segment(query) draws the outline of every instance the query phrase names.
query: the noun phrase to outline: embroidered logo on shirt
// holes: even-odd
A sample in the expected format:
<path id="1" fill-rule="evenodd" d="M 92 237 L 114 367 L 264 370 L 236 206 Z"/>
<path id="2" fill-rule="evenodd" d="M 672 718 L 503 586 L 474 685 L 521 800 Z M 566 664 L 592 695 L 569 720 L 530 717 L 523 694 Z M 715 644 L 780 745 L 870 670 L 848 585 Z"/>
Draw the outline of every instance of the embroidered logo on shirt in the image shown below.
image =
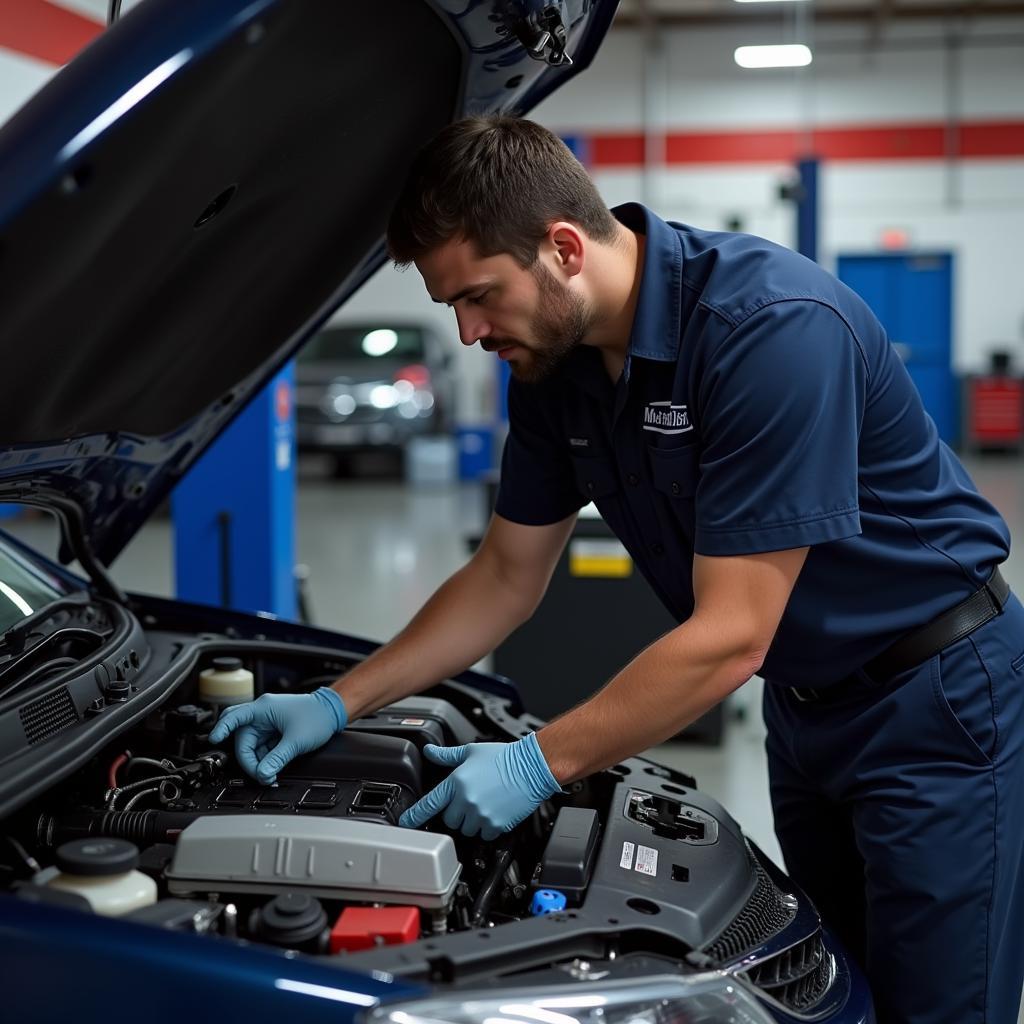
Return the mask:
<path id="1" fill-rule="evenodd" d="M 693 430 L 693 425 L 689 416 L 687 405 L 679 405 L 673 404 L 669 401 L 649 403 L 644 409 L 643 420 L 643 430 L 666 434 L 681 434 Z"/>
<path id="2" fill-rule="evenodd" d="M 590 443 L 589 438 L 584 438 L 570 437 L 569 442 L 571 447 L 580 447 L 584 448 L 589 447 Z"/>

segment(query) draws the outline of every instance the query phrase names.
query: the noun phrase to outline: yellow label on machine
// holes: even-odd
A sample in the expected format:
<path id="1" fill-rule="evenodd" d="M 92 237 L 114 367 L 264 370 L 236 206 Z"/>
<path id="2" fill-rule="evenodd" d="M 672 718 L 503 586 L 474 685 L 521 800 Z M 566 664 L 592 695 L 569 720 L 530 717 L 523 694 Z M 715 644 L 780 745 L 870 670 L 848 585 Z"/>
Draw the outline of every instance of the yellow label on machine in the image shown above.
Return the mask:
<path id="1" fill-rule="evenodd" d="M 632 573 L 633 563 L 627 551 L 617 540 L 591 539 L 579 539 L 570 541 L 569 554 L 569 571 L 572 576 L 581 577 L 620 578 L 628 577 Z"/>

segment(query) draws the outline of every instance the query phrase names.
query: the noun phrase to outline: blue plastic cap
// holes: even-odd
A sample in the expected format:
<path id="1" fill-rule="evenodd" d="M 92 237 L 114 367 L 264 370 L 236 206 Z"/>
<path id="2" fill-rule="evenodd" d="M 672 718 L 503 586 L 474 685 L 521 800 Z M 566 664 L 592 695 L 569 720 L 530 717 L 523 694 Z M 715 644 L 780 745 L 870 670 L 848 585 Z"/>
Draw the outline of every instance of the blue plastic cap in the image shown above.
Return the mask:
<path id="1" fill-rule="evenodd" d="M 539 890 L 534 893 L 531 903 L 530 911 L 533 916 L 539 916 L 564 910 L 567 904 L 566 896 L 562 893 L 554 890 Z"/>

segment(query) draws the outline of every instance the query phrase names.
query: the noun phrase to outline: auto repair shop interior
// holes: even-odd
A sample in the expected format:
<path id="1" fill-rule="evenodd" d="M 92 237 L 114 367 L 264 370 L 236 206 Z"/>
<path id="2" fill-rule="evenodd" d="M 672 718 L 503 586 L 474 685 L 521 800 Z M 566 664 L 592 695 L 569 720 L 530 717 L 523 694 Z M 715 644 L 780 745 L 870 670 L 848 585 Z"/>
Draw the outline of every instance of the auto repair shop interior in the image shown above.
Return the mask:
<path id="1" fill-rule="evenodd" d="M 465 834 L 438 815 L 422 829 L 398 821 L 449 774 L 423 747 L 521 741 L 597 692 L 639 653 L 678 626 L 626 544 L 585 497 L 535 614 L 462 673 L 354 719 L 265 783 L 238 763 L 234 739 L 209 739 L 218 715 L 264 694 L 319 694 L 403 629 L 441 585 L 481 550 L 498 491 L 516 361 L 461 338 L 456 312 L 429 296 L 420 273 L 385 259 L 384 228 L 414 154 L 436 131 L 467 114 L 520 113 L 558 135 L 610 207 L 639 202 L 667 222 L 762 237 L 817 264 L 855 292 L 882 326 L 937 435 L 1012 536 L 1024 536 L 1024 288 L 1024 3 L 1008 0 L 394 0 L 361 8 L 328 0 L 7 0 L 0 12 L 0 330 L 7 369 L 0 428 L 0 953 L 9 969 L 11 1021 L 105 1020 L 146 999 L 145 1019 L 331 1020 L 500 1024 L 823 1021 L 832 1024 L 955 1019 L 897 1014 L 886 990 L 794 880 L 773 825 L 762 699 L 766 684 L 757 674 L 672 736 L 549 793 L 495 840 Z M 1024 561 L 1013 547 L 999 570 L 1013 593 L 1024 593 Z M 993 959 L 989 984 L 1024 954 L 1020 946 Z M 961 1021 L 1024 1022 L 988 1009 Z M 863 886 L 836 866 L 834 886 Z"/>

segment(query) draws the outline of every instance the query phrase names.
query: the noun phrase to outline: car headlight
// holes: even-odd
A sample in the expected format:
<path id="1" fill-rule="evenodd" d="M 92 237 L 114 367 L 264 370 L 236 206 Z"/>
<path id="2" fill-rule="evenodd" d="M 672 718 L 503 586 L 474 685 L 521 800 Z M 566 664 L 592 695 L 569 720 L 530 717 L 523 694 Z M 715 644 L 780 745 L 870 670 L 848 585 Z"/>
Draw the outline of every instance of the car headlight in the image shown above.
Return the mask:
<path id="1" fill-rule="evenodd" d="M 487 992 L 442 996 L 383 1006 L 364 1016 L 365 1024 L 772 1024 L 772 1019 L 751 995 L 733 979 L 715 971 L 687 976 L 664 976 L 561 987 L 510 988 L 500 995 Z"/>

